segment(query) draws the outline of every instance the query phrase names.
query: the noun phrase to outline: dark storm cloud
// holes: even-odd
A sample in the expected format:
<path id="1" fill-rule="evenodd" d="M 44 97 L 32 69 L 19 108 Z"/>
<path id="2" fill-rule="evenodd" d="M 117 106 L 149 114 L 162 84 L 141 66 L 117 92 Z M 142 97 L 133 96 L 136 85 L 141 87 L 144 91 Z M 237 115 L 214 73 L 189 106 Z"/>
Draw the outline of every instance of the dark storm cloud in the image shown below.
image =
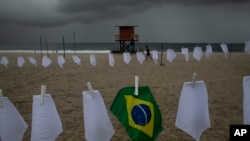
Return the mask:
<path id="1" fill-rule="evenodd" d="M 71 13 L 79 12 L 84 11 L 88 11 L 104 12 L 112 9 L 116 7 L 127 7 L 129 12 L 129 8 L 131 8 L 138 5 L 142 5 L 142 4 L 149 7 L 157 6 L 158 5 L 171 4 L 190 5 L 190 6 L 195 5 L 216 5 L 220 4 L 237 3 L 242 3 L 250 1 L 248 0 L 154 0 L 156 1 L 148 0 L 81 0 L 83 1 L 75 0 L 61 0 L 59 4 L 59 9 L 64 12 Z"/>
<path id="2" fill-rule="evenodd" d="M 158 7 L 162 6 L 166 4 L 174 4 L 190 6 L 197 5 L 210 5 L 210 6 L 222 4 L 228 4 L 249 2 L 249 0 L 185 0 L 154 0 L 156 1 L 148 0 L 21 0 L 1 0 L 0 5 L 0 24 L 7 23 L 13 23 L 32 26 L 51 27 L 64 25 L 72 23 L 94 23 L 100 21 L 112 19 L 118 19 L 127 17 L 131 14 L 138 14 L 142 12 L 151 8 Z"/>

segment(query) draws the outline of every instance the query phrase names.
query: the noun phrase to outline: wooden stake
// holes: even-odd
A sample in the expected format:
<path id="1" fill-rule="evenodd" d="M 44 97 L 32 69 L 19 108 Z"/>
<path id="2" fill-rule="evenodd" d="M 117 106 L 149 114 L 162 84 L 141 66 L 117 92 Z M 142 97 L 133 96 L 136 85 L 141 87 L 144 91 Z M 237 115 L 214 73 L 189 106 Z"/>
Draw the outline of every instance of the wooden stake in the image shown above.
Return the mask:
<path id="1" fill-rule="evenodd" d="M 62 38 L 63 42 L 63 46 L 64 54 L 64 59 L 65 57 L 65 46 L 64 39 L 64 35 Z"/>
<path id="2" fill-rule="evenodd" d="M 47 56 L 50 56 L 48 54 L 48 50 L 47 39 L 45 37 L 46 48 L 47 52 Z"/>
<path id="3" fill-rule="evenodd" d="M 162 63 L 163 49 L 163 44 L 162 42 L 161 51 L 161 61 L 160 65 L 162 66 L 166 66 Z"/>
<path id="4" fill-rule="evenodd" d="M 73 31 L 73 35 L 74 45 L 74 56 L 76 53 L 75 40 L 75 31 Z"/>
<path id="5" fill-rule="evenodd" d="M 41 55 L 41 59 L 42 57 L 42 36 L 40 34 L 40 45 Z"/>

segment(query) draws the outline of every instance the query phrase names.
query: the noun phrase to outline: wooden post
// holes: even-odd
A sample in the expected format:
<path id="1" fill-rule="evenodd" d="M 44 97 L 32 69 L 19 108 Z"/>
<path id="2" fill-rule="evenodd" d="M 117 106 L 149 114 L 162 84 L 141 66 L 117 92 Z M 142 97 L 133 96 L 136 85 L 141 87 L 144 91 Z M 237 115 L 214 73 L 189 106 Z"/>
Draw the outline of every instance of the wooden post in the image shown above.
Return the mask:
<path id="1" fill-rule="evenodd" d="M 76 53 L 75 40 L 75 31 L 73 31 L 73 35 L 74 45 L 74 56 Z"/>
<path id="2" fill-rule="evenodd" d="M 64 54 L 64 59 L 65 57 L 65 46 L 64 39 L 64 35 L 62 38 L 63 42 L 63 46 Z"/>
<path id="3" fill-rule="evenodd" d="M 161 51 L 161 61 L 160 65 L 162 66 L 166 66 L 162 63 L 163 49 L 163 44 L 162 42 Z"/>
<path id="4" fill-rule="evenodd" d="M 230 52 L 229 57 L 231 58 L 232 46 L 232 42 L 230 45 L 230 49 L 229 50 Z"/>
<path id="5" fill-rule="evenodd" d="M 40 45 L 41 55 L 41 59 L 42 57 L 42 36 L 40 34 Z"/>
<path id="6" fill-rule="evenodd" d="M 48 49 L 47 38 L 45 38 L 46 48 L 47 52 L 47 56 L 49 56 L 48 53 Z"/>

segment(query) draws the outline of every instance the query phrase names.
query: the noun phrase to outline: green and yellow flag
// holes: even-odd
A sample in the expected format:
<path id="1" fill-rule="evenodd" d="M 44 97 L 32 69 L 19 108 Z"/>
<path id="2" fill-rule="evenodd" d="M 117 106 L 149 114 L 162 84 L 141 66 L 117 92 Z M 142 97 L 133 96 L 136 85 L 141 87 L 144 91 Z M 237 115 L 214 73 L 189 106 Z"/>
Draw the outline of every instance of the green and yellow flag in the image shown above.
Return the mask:
<path id="1" fill-rule="evenodd" d="M 153 97 L 151 92 L 148 86 L 138 87 L 139 95 L 137 96 L 134 95 L 135 87 L 128 87 L 120 89 L 120 90 L 117 95 L 110 108 L 111 112 L 116 116 L 126 129 L 132 141 L 153 141 L 159 134 L 163 129 L 161 125 L 162 121 L 162 119 L 160 111 L 156 102 Z"/>

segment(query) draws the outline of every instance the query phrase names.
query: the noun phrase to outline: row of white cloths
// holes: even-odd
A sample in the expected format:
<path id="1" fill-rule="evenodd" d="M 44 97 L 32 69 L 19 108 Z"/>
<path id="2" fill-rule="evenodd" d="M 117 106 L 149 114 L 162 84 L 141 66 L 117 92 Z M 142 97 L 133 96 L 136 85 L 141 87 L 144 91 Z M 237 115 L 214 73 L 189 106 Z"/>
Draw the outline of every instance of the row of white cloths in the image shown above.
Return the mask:
<path id="1" fill-rule="evenodd" d="M 52 63 L 52 60 L 47 56 L 43 56 L 42 59 L 42 66 L 46 68 Z M 59 55 L 58 57 L 57 55 L 57 60 L 59 67 L 63 69 L 63 66 L 66 62 L 63 56 Z M 115 63 L 114 55 L 110 53 L 109 55 L 108 53 L 108 57 L 109 65 L 112 67 L 114 67 Z M 136 53 L 137 57 L 137 60 L 142 64 L 145 59 L 145 57 L 143 53 L 142 52 L 138 52 Z M 97 61 L 95 55 L 96 54 L 90 54 L 90 63 L 92 66 L 96 66 L 97 65 Z M 123 53 L 123 58 L 125 63 L 128 64 L 131 60 L 131 58 L 130 53 Z M 2 56 L 1 59 L 1 64 L 8 68 L 8 65 L 9 61 L 7 57 L 6 56 Z M 17 60 L 18 64 L 19 67 L 23 67 L 25 60 L 22 56 L 18 56 Z M 76 55 L 72 55 L 72 58 L 74 62 L 80 66 L 81 65 L 81 61 L 79 57 Z M 28 59 L 30 63 L 36 66 L 37 66 L 37 62 L 33 57 L 29 56 Z M 152 51 L 153 58 L 157 64 L 158 55 L 158 52 L 156 51 Z"/>
<path id="2" fill-rule="evenodd" d="M 63 131 L 62 124 L 53 99 L 50 94 L 44 94 L 43 103 L 41 95 L 33 95 L 32 120 L 31 141 L 55 141 L 58 135 Z M 115 132 L 110 120 L 103 100 L 99 92 L 95 90 L 94 92 L 87 91 L 83 91 L 82 95 L 83 95 L 84 118 L 85 126 L 85 136 L 88 141 L 109 141 Z M 8 99 L 9 98 L 5 97 L 1 100 L 3 100 L 3 107 L 0 108 L 0 141 L 22 141 L 23 136 L 28 126 L 14 106 Z"/>
<path id="3" fill-rule="evenodd" d="M 145 56 L 143 52 L 139 51 L 140 52 L 136 52 L 136 56 L 137 60 L 140 64 L 144 64 L 143 63 L 145 60 Z M 126 64 L 129 64 L 131 60 L 131 56 L 129 52 L 125 52 L 124 54 L 123 52 L 123 59 Z M 156 50 L 152 50 L 154 51 L 151 51 L 152 58 L 155 62 L 157 65 L 158 56 L 158 52 Z"/>
<path id="4" fill-rule="evenodd" d="M 198 61 L 200 61 L 203 55 L 203 53 L 201 47 L 195 47 L 193 53 L 193 58 L 197 60 Z M 167 49 L 166 54 L 166 60 L 170 62 L 170 63 L 175 59 L 176 55 L 175 51 L 172 49 Z M 46 68 L 47 67 L 52 63 L 52 60 L 47 56 L 43 56 L 42 61 L 42 66 Z M 145 57 L 143 52 L 137 52 L 136 55 L 137 59 L 140 64 L 143 64 Z M 123 59 L 126 64 L 129 64 L 131 60 L 131 56 L 130 53 L 126 52 L 127 53 L 123 53 Z M 57 61 L 60 68 L 62 68 L 66 61 L 65 61 L 64 57 L 59 55 L 57 58 Z M 213 54 L 212 47 L 210 44 L 206 46 L 206 51 L 205 53 L 207 57 L 209 57 Z M 113 54 L 109 53 L 108 56 L 109 61 L 109 65 L 112 67 L 114 67 L 115 62 Z M 185 57 L 185 60 L 188 61 L 189 59 L 189 52 L 188 48 L 182 48 L 182 53 Z M 97 64 L 96 58 L 94 54 L 90 54 L 90 64 L 94 66 L 98 65 Z M 1 64 L 5 66 L 7 69 L 9 61 L 7 57 L 6 56 L 2 56 L 1 60 Z M 17 60 L 19 68 L 20 67 L 24 66 L 25 60 L 22 56 L 18 56 Z M 151 51 L 152 58 L 157 64 L 158 57 L 158 53 L 156 50 L 152 50 L 154 51 Z M 72 55 L 72 58 L 74 62 L 80 66 L 81 65 L 81 61 L 79 57 L 76 55 Z M 226 57 L 228 55 L 228 51 L 227 46 L 226 44 L 221 44 L 221 47 Z M 33 57 L 29 56 L 28 59 L 30 63 L 36 66 L 37 66 L 37 62 Z"/>
<path id="5" fill-rule="evenodd" d="M 197 47 L 194 48 L 193 53 L 193 58 L 198 61 L 200 61 L 203 55 L 203 53 L 202 48 L 197 46 Z M 174 53 L 173 49 L 168 49 L 167 52 L 167 60 L 170 62 L 172 62 L 176 56 L 175 51 Z M 205 54 L 208 59 L 213 53 L 213 50 L 211 45 L 209 43 L 206 47 L 206 49 Z M 184 48 L 181 49 L 182 54 L 185 56 L 185 60 L 188 61 L 189 61 L 189 50 L 190 49 L 182 47 Z M 228 49 L 227 44 L 222 44 L 220 45 L 223 52 L 225 56 L 226 57 L 227 57 L 229 52 L 228 53 Z"/>
<path id="6" fill-rule="evenodd" d="M 52 60 L 47 56 L 43 56 L 42 59 L 42 66 L 46 68 L 47 67 L 52 63 Z M 63 68 L 63 66 L 65 63 L 66 62 L 63 56 L 59 55 L 58 57 L 57 55 L 57 61 L 60 68 Z M 1 59 L 0 63 L 3 65 L 7 68 L 8 68 L 8 65 L 9 61 L 7 57 L 6 56 L 2 56 Z M 21 68 L 25 64 L 25 60 L 22 56 L 18 56 L 17 61 L 19 67 Z M 94 66 L 96 66 L 97 62 L 94 54 L 90 54 L 90 63 Z M 81 61 L 79 57 L 76 55 L 72 55 L 72 58 L 74 62 L 80 66 L 81 65 Z M 109 58 L 109 62 L 110 66 L 112 66 L 113 67 L 115 62 L 114 59 L 114 58 L 113 54 L 108 54 Z M 29 62 L 35 66 L 37 66 L 37 61 L 31 56 L 28 57 Z"/>
<path id="7" fill-rule="evenodd" d="M 194 48 L 193 53 L 193 58 L 198 61 L 200 61 L 203 55 L 203 53 L 201 47 L 198 47 L 198 46 Z M 175 58 L 176 56 L 176 54 L 173 49 L 167 49 L 167 55 L 166 59 L 171 63 Z M 141 64 L 142 64 L 145 59 L 144 53 L 142 52 L 137 52 L 136 54 L 138 62 Z M 209 43 L 206 47 L 206 48 L 205 54 L 208 59 L 212 54 L 213 52 L 212 47 Z M 47 56 L 43 56 L 42 64 L 44 67 L 48 67 L 52 62 Z M 123 53 L 123 58 L 125 63 L 128 64 L 131 60 L 131 58 L 130 53 Z M 188 48 L 182 48 L 181 51 L 184 56 L 185 56 L 185 60 L 188 61 L 189 59 L 189 52 Z M 2 56 L 1 59 L 0 64 L 4 65 L 7 69 L 9 61 L 6 56 Z M 227 57 L 229 52 L 228 53 L 228 49 L 227 44 L 223 44 L 225 43 L 221 44 L 220 43 L 221 48 L 224 53 L 225 57 Z M 115 63 L 113 54 L 109 53 L 108 56 L 109 60 L 109 64 L 112 68 L 113 67 Z M 96 66 L 97 62 L 94 54 L 90 54 L 90 64 L 93 64 L 91 65 Z M 65 62 L 65 60 L 62 56 L 58 56 L 58 64 L 62 69 Z M 158 52 L 155 50 L 154 50 L 152 51 L 151 52 L 152 57 L 155 61 L 155 63 L 157 63 L 158 57 Z M 20 56 L 17 58 L 18 62 L 18 66 L 21 67 L 24 65 L 25 61 L 23 57 Z M 75 63 L 79 65 L 81 65 L 81 61 L 77 55 L 72 55 L 72 58 Z M 246 41 L 244 50 L 246 53 L 250 53 L 250 41 Z M 36 66 L 37 66 L 36 60 L 33 57 L 29 56 L 28 59 L 30 63 Z"/>

